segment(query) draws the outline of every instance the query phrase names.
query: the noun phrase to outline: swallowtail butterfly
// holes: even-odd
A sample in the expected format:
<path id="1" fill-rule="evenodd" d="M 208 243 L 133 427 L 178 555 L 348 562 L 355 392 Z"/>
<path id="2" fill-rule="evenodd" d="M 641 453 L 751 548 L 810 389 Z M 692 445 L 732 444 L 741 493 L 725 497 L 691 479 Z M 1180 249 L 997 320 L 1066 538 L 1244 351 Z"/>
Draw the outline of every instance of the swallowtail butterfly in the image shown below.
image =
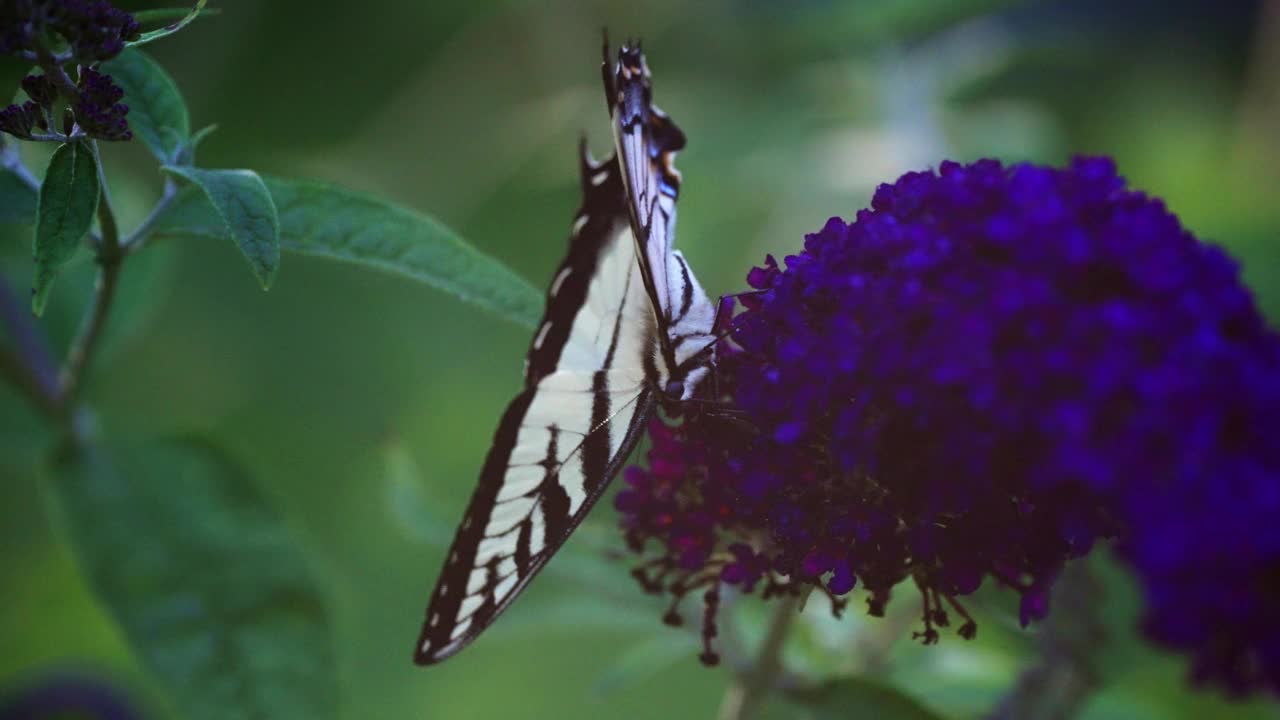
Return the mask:
<path id="1" fill-rule="evenodd" d="M 568 253 L 550 281 L 544 317 L 533 338 L 526 359 L 524 389 L 509 404 L 499 424 L 475 490 L 445 560 L 415 652 L 415 663 L 433 664 L 450 657 L 475 639 L 520 593 L 567 539 L 627 460 L 659 403 L 688 400 L 713 364 L 715 309 L 680 253 L 673 249 L 676 203 L 681 178 L 672 161 L 686 139 L 674 122 L 651 103 L 651 75 L 639 47 L 624 45 L 612 62 L 606 42 L 602 69 L 616 152 L 601 162 L 594 162 L 583 143 L 579 151 L 583 202 L 573 222 Z"/>

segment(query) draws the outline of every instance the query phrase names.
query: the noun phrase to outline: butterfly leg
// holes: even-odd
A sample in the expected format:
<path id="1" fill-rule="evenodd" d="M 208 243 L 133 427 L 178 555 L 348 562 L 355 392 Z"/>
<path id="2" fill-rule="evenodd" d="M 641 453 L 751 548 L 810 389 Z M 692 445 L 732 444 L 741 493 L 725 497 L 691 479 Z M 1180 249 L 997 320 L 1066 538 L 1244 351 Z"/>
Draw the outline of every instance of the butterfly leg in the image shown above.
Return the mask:
<path id="1" fill-rule="evenodd" d="M 740 297 L 753 296 L 761 294 L 766 291 L 760 290 L 752 290 L 735 293 L 723 294 L 719 296 L 716 305 L 717 310 L 711 334 L 721 338 L 725 323 L 731 322 L 733 318 L 733 310 L 736 299 Z"/>

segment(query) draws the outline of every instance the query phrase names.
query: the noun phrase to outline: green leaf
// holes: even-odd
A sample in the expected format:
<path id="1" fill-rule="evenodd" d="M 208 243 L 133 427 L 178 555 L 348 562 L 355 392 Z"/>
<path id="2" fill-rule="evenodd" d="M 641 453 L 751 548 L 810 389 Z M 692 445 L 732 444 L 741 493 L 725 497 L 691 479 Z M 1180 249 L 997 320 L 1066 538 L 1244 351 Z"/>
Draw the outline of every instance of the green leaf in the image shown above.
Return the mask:
<path id="1" fill-rule="evenodd" d="M 793 691 L 787 694 L 788 699 L 804 708 L 814 720 L 831 720 L 855 717 L 875 718 L 879 720 L 939 720 L 940 716 L 935 714 L 913 699 L 891 687 L 856 678 L 846 678 L 811 689 Z"/>
<path id="2" fill-rule="evenodd" d="M 444 291 L 524 327 L 533 328 L 541 317 L 543 294 L 498 261 L 478 251 L 438 221 L 408 209 L 372 197 L 328 184 L 265 178 L 280 213 L 282 248 L 301 254 L 329 258 L 404 276 Z M 158 235 L 220 237 L 217 221 L 206 201 L 187 192 L 178 198 L 168 212 L 158 221 L 155 231 Z"/>
<path id="3" fill-rule="evenodd" d="M 171 696 L 185 718 L 205 720 L 232 718 L 334 718 L 336 677 L 327 616 L 317 584 L 281 517 L 264 499 L 242 467 L 209 444 L 189 439 L 110 449 L 97 443 L 55 458 L 50 488 L 55 513 L 97 598 L 114 617 L 139 658 Z"/>
<path id="4" fill-rule="evenodd" d="M 447 547 L 453 536 L 453 526 L 436 511 L 440 504 L 439 499 L 428 494 L 428 488 L 412 455 L 400 440 L 392 440 L 383 448 L 383 458 L 385 469 L 385 491 L 388 510 L 395 525 L 405 536 L 423 544 L 443 549 Z"/>
<path id="5" fill-rule="evenodd" d="M 195 164 L 195 154 L 200 144 L 211 134 L 219 128 L 216 124 L 210 124 L 194 132 L 186 142 L 182 152 L 179 156 L 176 164 L 189 165 Z"/>
<path id="6" fill-rule="evenodd" d="M 264 289 L 269 288 L 277 271 L 280 257 L 280 219 L 270 193 L 260 177 L 251 170 L 213 170 L 173 166 L 163 166 L 162 170 L 190 181 L 203 192 L 220 225 L 218 236 L 231 238 L 249 262 Z"/>
<path id="7" fill-rule="evenodd" d="M 71 258 L 90 229 L 98 206 L 100 195 L 100 183 L 96 159 L 91 147 L 77 142 L 62 144 L 54 153 L 39 192 L 34 247 L 36 267 L 32 304 L 33 312 L 38 315 L 42 313 L 58 269 Z"/>
<path id="8" fill-rule="evenodd" d="M 181 20 L 193 11 L 187 8 L 158 8 L 160 9 L 142 10 L 133 12 L 133 17 L 139 24 L 144 25 L 160 22 L 167 22 L 173 20 Z M 221 8 L 204 8 L 196 17 L 205 18 L 221 15 Z"/>
<path id="9" fill-rule="evenodd" d="M 634 687 L 664 670 L 696 656 L 701 648 L 695 637 L 691 634 L 661 632 L 653 635 L 619 652 L 599 675 L 593 685 L 593 692 L 598 695 L 605 695 Z"/>
<path id="10" fill-rule="evenodd" d="M 128 46 L 136 47 L 170 35 L 180 30 L 200 15 L 208 0 L 199 0 L 179 21 L 159 29 L 142 33 L 138 39 L 127 43 Z M 162 10 L 152 12 L 166 12 Z"/>
<path id="11" fill-rule="evenodd" d="M 109 74 L 125 93 L 124 102 L 129 106 L 128 123 L 133 131 L 162 163 L 172 163 L 186 143 L 190 132 L 189 114 L 182 97 L 174 81 L 162 67 L 143 51 L 127 48 L 120 55 L 102 64 L 102 71 Z"/>
<path id="12" fill-rule="evenodd" d="M 37 193 L 31 186 L 16 174 L 6 168 L 0 167 L 0 224 L 28 224 L 33 222 L 36 215 Z"/>

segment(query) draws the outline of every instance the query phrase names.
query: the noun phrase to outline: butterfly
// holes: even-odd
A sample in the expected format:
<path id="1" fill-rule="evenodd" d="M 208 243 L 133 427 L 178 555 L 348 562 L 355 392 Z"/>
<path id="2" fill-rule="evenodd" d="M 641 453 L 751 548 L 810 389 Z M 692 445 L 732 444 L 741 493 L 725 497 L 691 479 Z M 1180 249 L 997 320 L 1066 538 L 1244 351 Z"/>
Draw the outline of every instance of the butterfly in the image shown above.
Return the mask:
<path id="1" fill-rule="evenodd" d="M 510 403 L 500 421 L 476 487 L 444 562 L 415 651 L 416 664 L 436 664 L 466 647 L 508 607 L 564 543 L 628 459 L 659 404 L 688 401 L 714 367 L 716 309 L 673 244 L 680 176 L 672 161 L 685 142 L 683 131 L 652 103 L 651 75 L 639 45 L 623 44 L 612 62 L 606 39 L 602 72 L 614 139 L 614 152 L 602 162 L 594 162 L 583 140 L 579 150 L 583 202 L 572 224 L 568 253 L 549 282 L 544 316 L 531 341 L 525 364 L 524 388 Z"/>

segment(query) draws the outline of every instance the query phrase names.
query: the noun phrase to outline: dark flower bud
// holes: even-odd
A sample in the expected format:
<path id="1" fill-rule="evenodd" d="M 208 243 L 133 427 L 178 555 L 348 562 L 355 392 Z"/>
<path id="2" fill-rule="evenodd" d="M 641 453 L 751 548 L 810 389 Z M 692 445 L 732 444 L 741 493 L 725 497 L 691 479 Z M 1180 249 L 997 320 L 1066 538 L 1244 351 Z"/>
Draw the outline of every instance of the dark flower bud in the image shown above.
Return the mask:
<path id="1" fill-rule="evenodd" d="M 34 50 L 36 38 L 38 34 L 35 11 L 37 3 L 32 0 L 2 0 L 0 4 L 0 54 L 14 54 Z"/>
<path id="2" fill-rule="evenodd" d="M 47 129 L 47 122 L 39 106 L 34 101 L 28 101 L 20 105 L 14 104 L 0 110 L 0 132 L 4 132 L 23 139 L 31 139 L 35 128 Z"/>
<path id="3" fill-rule="evenodd" d="M 57 90 L 51 81 L 44 75 L 28 75 L 22 80 L 21 87 L 28 97 L 39 105 L 47 113 L 52 111 L 53 104 L 57 97 Z"/>
<path id="4" fill-rule="evenodd" d="M 128 106 L 119 102 L 124 96 L 124 91 L 114 84 L 111 76 L 100 73 L 90 68 L 82 68 L 79 81 L 80 97 L 74 105 L 76 121 L 83 131 L 92 137 L 104 140 L 131 140 L 132 134 L 127 123 Z"/>

